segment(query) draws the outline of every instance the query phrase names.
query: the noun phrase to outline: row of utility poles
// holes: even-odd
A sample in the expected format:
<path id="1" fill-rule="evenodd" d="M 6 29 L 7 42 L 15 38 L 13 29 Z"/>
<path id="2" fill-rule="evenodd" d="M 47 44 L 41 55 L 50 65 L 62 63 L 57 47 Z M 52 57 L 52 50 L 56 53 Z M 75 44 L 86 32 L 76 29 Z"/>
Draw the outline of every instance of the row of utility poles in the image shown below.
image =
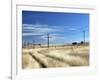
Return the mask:
<path id="1" fill-rule="evenodd" d="M 50 37 L 51 39 L 49 32 L 47 35 L 47 45 L 49 49 Z M 85 44 L 85 32 L 87 31 L 83 30 L 83 41 Z"/>
<path id="2" fill-rule="evenodd" d="M 52 38 L 48 32 L 46 39 L 47 37 L 47 46 L 49 49 L 50 45 L 50 38 Z M 83 31 L 83 41 L 85 44 L 85 35 L 86 31 L 84 29 Z M 33 46 L 35 43 L 35 41 L 32 42 L 34 43 Z M 26 44 L 29 45 L 29 44 L 30 43 Z M 38 45 L 38 44 L 37 43 L 37 45 Z"/>

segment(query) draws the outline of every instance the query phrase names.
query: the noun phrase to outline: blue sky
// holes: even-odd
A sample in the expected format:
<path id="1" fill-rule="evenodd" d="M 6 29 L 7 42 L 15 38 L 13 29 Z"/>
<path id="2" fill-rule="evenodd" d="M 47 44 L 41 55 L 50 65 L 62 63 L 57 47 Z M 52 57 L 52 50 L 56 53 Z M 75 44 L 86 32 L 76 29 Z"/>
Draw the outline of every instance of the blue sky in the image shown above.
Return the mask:
<path id="1" fill-rule="evenodd" d="M 89 41 L 89 14 L 77 13 L 69 13 L 53 12 L 45 12 L 29 11 L 22 11 L 22 34 L 23 42 L 31 42 L 45 44 L 47 43 L 47 34 L 51 35 L 50 36 L 50 44 L 63 44 L 67 43 L 78 42 L 83 41 L 83 32 L 85 29 L 85 35 L 86 41 Z"/>

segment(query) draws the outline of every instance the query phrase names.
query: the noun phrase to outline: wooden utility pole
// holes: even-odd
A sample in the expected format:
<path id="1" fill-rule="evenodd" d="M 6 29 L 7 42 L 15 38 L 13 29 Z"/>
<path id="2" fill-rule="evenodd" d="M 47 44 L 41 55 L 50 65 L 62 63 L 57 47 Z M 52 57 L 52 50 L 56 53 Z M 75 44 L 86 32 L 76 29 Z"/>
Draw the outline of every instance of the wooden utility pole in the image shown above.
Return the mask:
<path id="1" fill-rule="evenodd" d="M 51 39 L 49 32 L 47 35 L 47 46 L 49 49 L 50 45 L 50 37 Z"/>
<path id="2" fill-rule="evenodd" d="M 85 30 L 83 30 L 83 40 L 85 44 Z"/>
<path id="3" fill-rule="evenodd" d="M 48 33 L 47 36 L 47 45 L 49 49 L 49 39 L 50 37 Z"/>
<path id="4" fill-rule="evenodd" d="M 33 40 L 33 45 L 32 43 L 34 49 L 35 47 L 35 40 Z"/>

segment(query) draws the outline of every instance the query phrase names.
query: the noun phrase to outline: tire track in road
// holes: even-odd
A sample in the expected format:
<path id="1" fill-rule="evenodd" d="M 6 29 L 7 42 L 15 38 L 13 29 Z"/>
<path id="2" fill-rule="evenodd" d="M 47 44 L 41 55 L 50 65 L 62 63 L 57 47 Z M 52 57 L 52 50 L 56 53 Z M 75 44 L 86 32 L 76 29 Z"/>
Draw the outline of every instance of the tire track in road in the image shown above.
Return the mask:
<path id="1" fill-rule="evenodd" d="M 62 64 L 66 66 L 67 67 L 71 66 L 69 64 L 69 63 L 62 59 L 61 58 L 50 55 L 42 53 L 41 51 L 37 51 L 37 54 L 42 55 L 51 60 L 51 63 L 56 62 L 58 63 L 54 63 L 56 64 L 59 63 L 57 64 Z M 61 66 L 56 66 L 59 67 Z M 63 65 L 62 67 L 64 67 Z"/>
<path id="2" fill-rule="evenodd" d="M 69 52 L 68 49 L 66 53 L 66 49 L 64 53 L 64 50 L 55 49 L 57 50 L 53 49 L 55 50 L 48 49 L 42 48 L 44 49 L 40 48 L 37 48 L 39 49 L 34 49 L 24 50 L 24 52 L 27 52 L 32 58 L 33 59 L 39 64 L 40 68 L 47 68 L 62 67 L 77 66 L 87 66 L 88 64 L 88 59 L 87 61 L 84 57 L 85 54 L 77 53 L 79 52 L 83 52 L 80 47 L 80 49 L 75 48 L 75 50 L 69 49 Z M 86 51 L 85 52 L 86 54 Z"/>
<path id="3" fill-rule="evenodd" d="M 38 53 L 50 58 L 54 60 L 58 60 L 57 61 L 65 63 L 69 65 L 70 66 L 68 63 L 69 62 L 67 62 L 63 59 L 56 56 L 56 57 L 52 55 L 44 54 L 42 52 L 38 51 Z"/>
<path id="4" fill-rule="evenodd" d="M 47 68 L 47 65 L 44 64 L 42 60 L 35 55 L 33 53 L 29 52 L 29 55 L 31 55 L 33 59 L 34 59 L 39 63 L 40 67 L 45 68 Z"/>
<path id="5" fill-rule="evenodd" d="M 34 51 L 28 53 L 34 58 L 32 59 L 34 59 L 39 63 L 41 68 L 45 68 L 56 67 L 62 67 L 67 66 L 65 67 L 70 66 L 68 64 L 64 62 L 57 59 L 58 58 L 52 58 L 54 57 L 47 56 L 43 54 L 40 54 L 38 50 L 34 50 Z"/>
<path id="6" fill-rule="evenodd" d="M 38 51 L 38 53 L 46 56 L 47 57 L 51 58 L 55 60 L 59 60 L 57 61 L 62 62 L 68 64 L 70 66 L 84 66 L 88 64 L 87 62 L 86 64 L 86 60 L 83 58 L 79 59 L 81 58 L 78 56 L 77 57 L 68 55 L 67 54 L 66 58 L 61 56 L 61 57 L 53 55 L 52 55 L 45 53 L 44 53 L 40 51 Z M 82 59 L 83 59 L 83 61 L 79 61 Z M 82 63 L 85 62 L 85 64 Z"/>

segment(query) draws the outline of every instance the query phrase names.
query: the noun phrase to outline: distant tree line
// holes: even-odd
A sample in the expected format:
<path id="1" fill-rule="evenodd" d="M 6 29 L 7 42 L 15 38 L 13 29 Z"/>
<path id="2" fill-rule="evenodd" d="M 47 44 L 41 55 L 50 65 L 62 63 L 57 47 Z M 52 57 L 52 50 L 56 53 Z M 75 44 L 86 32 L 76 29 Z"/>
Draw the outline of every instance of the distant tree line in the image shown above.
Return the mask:
<path id="1" fill-rule="evenodd" d="M 72 41 L 72 45 L 82 44 L 86 44 L 85 43 L 84 41 L 79 42 L 81 43 L 73 42 Z"/>

